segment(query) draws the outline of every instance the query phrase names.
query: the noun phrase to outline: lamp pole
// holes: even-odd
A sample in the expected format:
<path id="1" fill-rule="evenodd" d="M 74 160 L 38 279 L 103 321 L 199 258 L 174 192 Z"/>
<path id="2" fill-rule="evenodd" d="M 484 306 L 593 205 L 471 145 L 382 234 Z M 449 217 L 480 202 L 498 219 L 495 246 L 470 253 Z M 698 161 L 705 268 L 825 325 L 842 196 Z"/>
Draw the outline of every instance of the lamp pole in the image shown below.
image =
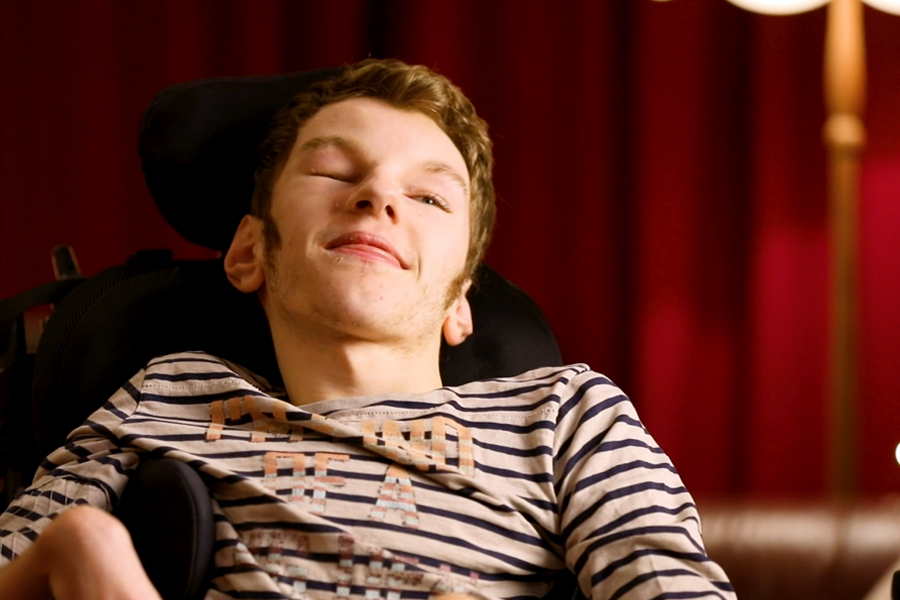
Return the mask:
<path id="1" fill-rule="evenodd" d="M 865 128 L 861 118 L 864 109 L 866 80 L 863 8 L 860 0 L 831 0 L 827 10 L 824 63 L 824 82 L 825 104 L 828 114 L 823 130 L 823 137 L 829 156 L 829 201 L 831 240 L 830 405 L 829 481 L 832 494 L 839 496 L 852 496 L 857 489 L 856 472 L 858 378 L 857 373 L 858 330 L 857 319 L 858 260 L 857 241 L 859 190 L 859 155 L 865 144 Z"/>
<path id="2" fill-rule="evenodd" d="M 813 9 L 828 3 L 824 55 L 824 93 L 827 116 L 823 129 L 823 138 L 828 154 L 829 167 L 830 275 L 828 446 L 828 483 L 833 496 L 850 496 L 856 492 L 858 367 L 857 278 L 858 259 L 857 240 L 859 192 L 859 156 L 865 144 L 865 129 L 862 119 L 865 100 L 866 77 L 864 32 L 862 0 L 732 0 L 728 1 L 747 10 L 771 14 L 790 14 Z M 900 0 L 864 0 L 880 9 L 900 15 Z"/>

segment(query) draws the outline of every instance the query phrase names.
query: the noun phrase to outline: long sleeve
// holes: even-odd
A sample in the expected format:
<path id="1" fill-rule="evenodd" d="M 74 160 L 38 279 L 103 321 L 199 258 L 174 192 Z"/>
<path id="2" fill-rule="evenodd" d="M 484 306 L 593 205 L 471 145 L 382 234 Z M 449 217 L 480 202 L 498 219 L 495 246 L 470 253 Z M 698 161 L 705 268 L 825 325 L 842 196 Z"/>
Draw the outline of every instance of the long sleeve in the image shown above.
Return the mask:
<path id="1" fill-rule="evenodd" d="M 136 467 L 137 455 L 127 444 L 116 436 L 116 430 L 137 409 L 143 370 L 121 388 L 81 426 L 69 435 L 64 446 L 54 452 L 43 461 L 31 486 L 0 515 L 0 567 L 25 551 L 55 517 L 72 506 L 86 504 L 109 511 L 114 509 L 128 478 L 128 471 Z"/>
<path id="2" fill-rule="evenodd" d="M 578 576 L 581 589 L 590 591 L 589 597 L 597 599 L 734 598 L 733 589 L 719 566 L 707 557 L 702 541 L 699 518 L 694 503 L 669 459 L 641 424 L 631 402 L 605 378 L 587 371 L 579 375 L 571 397 L 562 399 L 557 425 L 555 476 L 567 564 Z"/>

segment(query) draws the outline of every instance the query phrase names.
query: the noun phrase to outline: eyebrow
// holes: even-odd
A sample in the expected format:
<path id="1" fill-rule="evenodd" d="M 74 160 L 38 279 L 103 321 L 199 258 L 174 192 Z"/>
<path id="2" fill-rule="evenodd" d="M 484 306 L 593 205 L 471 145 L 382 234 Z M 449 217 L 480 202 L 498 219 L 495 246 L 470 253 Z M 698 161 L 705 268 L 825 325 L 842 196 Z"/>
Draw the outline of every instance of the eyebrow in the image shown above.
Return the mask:
<path id="1" fill-rule="evenodd" d="M 461 188 L 465 198 L 469 199 L 469 189 L 467 183 L 459 173 L 448 164 L 440 161 L 427 161 L 419 164 L 426 172 L 439 174 L 447 176 Z"/>
<path id="2" fill-rule="evenodd" d="M 311 151 L 328 146 L 334 146 L 350 152 L 358 156 L 362 154 L 362 148 L 355 140 L 341 136 L 321 136 L 309 139 L 303 144 L 300 150 L 304 152 Z"/>
<path id="3" fill-rule="evenodd" d="M 334 146 L 346 151 L 358 157 L 362 157 L 364 153 L 362 147 L 353 139 L 341 136 L 319 136 L 307 140 L 300 148 L 301 152 L 308 152 L 329 146 Z M 425 171 L 449 177 L 463 192 L 465 198 L 469 198 L 469 186 L 463 177 L 450 165 L 441 161 L 424 161 L 416 165 Z"/>

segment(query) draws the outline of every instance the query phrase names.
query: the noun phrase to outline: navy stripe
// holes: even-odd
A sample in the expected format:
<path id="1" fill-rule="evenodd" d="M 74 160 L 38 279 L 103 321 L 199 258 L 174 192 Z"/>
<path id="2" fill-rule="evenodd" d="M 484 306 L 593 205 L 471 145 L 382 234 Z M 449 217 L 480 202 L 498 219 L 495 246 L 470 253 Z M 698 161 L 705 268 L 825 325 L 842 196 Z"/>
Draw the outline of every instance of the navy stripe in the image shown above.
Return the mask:
<path id="1" fill-rule="evenodd" d="M 224 362 L 220 359 L 215 358 L 210 355 L 203 355 L 207 358 L 199 357 L 200 358 L 178 356 L 174 358 L 153 359 L 148 363 L 148 367 L 155 367 L 159 365 L 169 364 L 192 363 L 197 363 L 214 364 L 222 366 L 226 366 Z M 197 353 L 202 355 L 205 353 L 197 351 Z"/>
<path id="2" fill-rule="evenodd" d="M 26 519 L 32 522 L 35 522 L 45 517 L 44 514 L 32 511 L 19 506 L 12 506 L 7 509 L 7 513 Z"/>
<path id="3" fill-rule="evenodd" d="M 20 497 L 41 498 L 46 498 L 60 505 L 65 506 L 74 503 L 74 499 L 61 493 L 53 491 L 28 490 Z M 12 505 L 6 512 L 29 520 L 35 522 L 47 516 L 47 513 L 41 513 L 35 512 L 21 506 Z"/>
<path id="4" fill-rule="evenodd" d="M 130 381 L 126 381 L 122 386 L 121 390 L 124 390 L 137 404 L 140 400 L 140 392 L 132 385 Z"/>
<path id="5" fill-rule="evenodd" d="M 61 478 L 65 478 L 77 484 L 93 487 L 102 491 L 112 503 L 113 507 L 118 503 L 118 495 L 108 483 L 99 479 L 81 477 L 71 473 L 64 468 L 59 468 L 54 471 L 56 477 Z M 76 499 L 69 503 L 80 503 Z"/>
<path id="6" fill-rule="evenodd" d="M 556 463 L 560 461 L 568 454 L 575 435 L 584 428 L 589 429 L 585 423 L 615 406 L 628 401 L 627 397 L 623 395 L 616 395 L 597 404 L 583 414 L 576 427 L 572 428 L 573 432 L 559 447 Z M 625 415 L 616 415 L 611 425 L 606 428 L 594 438 L 594 443 L 600 443 L 613 427 L 620 422 L 631 424 L 632 419 Z M 583 446 L 574 456 L 570 457 L 563 471 L 565 476 L 571 469 L 573 464 L 579 460 L 584 454 L 591 451 Z M 643 432 L 643 428 L 638 421 L 637 424 Z M 584 446 L 589 446 L 590 442 Z"/>
<path id="7" fill-rule="evenodd" d="M 6 545 L 0 544 L 0 556 L 1 556 L 9 561 L 11 561 L 18 557 L 10 548 L 9 549 Z"/>
<path id="8" fill-rule="evenodd" d="M 609 491 L 573 519 L 563 531 L 563 535 L 567 538 L 571 535 L 574 530 L 589 518 L 606 503 L 632 495 L 650 491 L 655 491 L 664 492 L 672 496 L 676 496 L 688 492 L 683 486 L 674 488 L 658 482 L 652 481 L 646 481 Z"/>
<path id="9" fill-rule="evenodd" d="M 667 514 L 673 516 L 688 510 L 695 509 L 695 505 L 691 502 L 687 502 L 675 508 L 668 508 L 656 505 L 652 506 L 642 507 L 625 514 L 614 520 L 596 529 L 585 537 L 588 539 L 602 536 L 620 527 L 641 517 L 653 514 Z"/>
<path id="10" fill-rule="evenodd" d="M 601 570 L 592 574 L 591 581 L 592 587 L 600 584 L 620 568 L 648 556 L 659 556 L 675 560 L 685 560 L 698 563 L 709 562 L 709 559 L 705 555 L 694 553 L 687 553 L 663 549 L 646 548 L 641 550 L 637 550 L 624 557 L 609 563 Z M 574 571 L 579 572 L 584 568 L 587 561 L 587 555 L 582 555 L 584 556 L 576 563 Z"/>
<path id="11" fill-rule="evenodd" d="M 558 402 L 559 398 L 556 394 L 537 399 L 534 403 L 526 405 L 515 405 L 511 406 L 497 405 L 473 407 L 463 405 L 455 401 L 437 402 L 419 402 L 411 400 L 387 400 L 378 402 L 378 408 L 385 407 L 412 410 L 445 410 L 449 407 L 463 413 L 477 414 L 482 413 L 525 413 L 538 411 L 546 404 Z M 461 398 L 471 397 L 476 398 L 488 398 L 488 395 L 478 394 L 465 395 L 455 394 Z M 420 416 L 409 418 L 422 418 Z"/>
<path id="12" fill-rule="evenodd" d="M 560 502 L 560 512 L 565 514 L 572 496 L 592 486 L 618 475 L 634 470 L 642 469 L 653 470 L 666 470 L 673 474 L 677 475 L 676 469 L 669 463 L 652 463 L 641 460 L 637 460 L 616 465 L 602 472 L 586 477 L 579 479 L 572 491 L 564 496 Z"/>
<path id="13" fill-rule="evenodd" d="M 106 411 L 118 417 L 120 421 L 124 421 L 130 416 L 115 406 L 112 400 L 106 402 L 102 408 Z"/>
<path id="14" fill-rule="evenodd" d="M 486 473 L 510 479 L 515 479 L 535 482 L 540 483 L 553 483 L 553 476 L 549 473 L 522 473 L 512 470 L 489 466 L 481 463 L 476 463 L 476 470 Z"/>
<path id="15" fill-rule="evenodd" d="M 503 446 L 482 442 L 478 439 L 473 440 L 474 445 L 480 448 L 500 454 L 519 457 L 526 457 L 553 456 L 553 449 L 548 446 L 539 446 L 522 449 L 513 448 L 509 446 Z"/>
<path id="16" fill-rule="evenodd" d="M 189 434 L 164 434 L 144 435 L 134 434 L 123 436 L 122 440 L 134 445 L 134 442 L 141 440 L 147 440 L 164 442 L 191 441 L 206 441 L 206 431 Z M 239 439 L 246 440 L 248 436 L 246 434 L 242 435 L 223 435 L 220 439 Z"/>
<path id="17" fill-rule="evenodd" d="M 579 405 L 586 392 L 599 385 L 606 386 L 612 385 L 610 380 L 600 375 L 595 374 L 595 376 L 589 379 L 580 385 L 571 397 L 561 403 L 557 420 L 561 421 L 567 416 L 569 412 Z M 616 389 L 617 393 L 620 390 Z"/>
<path id="18" fill-rule="evenodd" d="M 552 388 L 557 385 L 557 381 L 548 381 L 547 383 L 535 384 L 519 387 L 512 387 L 492 392 L 463 393 L 453 389 L 448 390 L 459 398 L 490 399 L 502 399 L 506 398 L 513 399 L 523 395 L 547 388 Z M 511 380 L 510 383 L 518 383 Z"/>
<path id="19" fill-rule="evenodd" d="M 138 410 L 129 419 L 129 425 L 146 424 L 144 423 L 155 424 L 159 424 L 190 427 L 201 427 L 205 430 L 210 426 L 210 416 L 193 418 L 185 416 L 168 416 L 156 415 L 150 412 L 142 411 Z"/>
<path id="20" fill-rule="evenodd" d="M 23 535 L 33 543 L 37 540 L 39 534 L 30 528 L 26 527 L 19 532 Z"/>
<path id="21" fill-rule="evenodd" d="M 102 441 L 111 443 L 120 448 L 121 446 L 116 435 L 104 425 L 91 420 L 86 420 L 83 426 L 87 427 L 97 434 L 97 436 L 90 436 L 86 434 L 81 434 L 70 436 L 66 441 L 65 448 L 71 452 L 79 456 L 86 456 L 90 454 L 90 451 L 85 449 L 79 455 L 77 448 L 79 448 L 75 443 L 83 441 L 90 441 L 97 437 L 103 438 Z"/>
<path id="22" fill-rule="evenodd" d="M 240 398 L 248 395 L 258 397 L 268 398 L 271 397 L 258 390 L 251 388 L 239 388 L 215 393 L 186 396 L 180 395 L 162 395 L 143 391 L 141 395 L 142 402 L 156 402 L 161 404 L 185 406 L 186 405 L 197 405 L 208 404 L 217 400 L 227 400 L 233 398 Z"/>
<path id="23" fill-rule="evenodd" d="M 688 576 L 697 578 L 701 577 L 697 573 L 684 569 L 668 569 L 670 570 L 653 571 L 639 575 L 618 589 L 613 595 L 609 597 L 609 600 L 617 600 L 639 585 L 653 579 L 664 577 Z M 658 598 L 666 597 L 665 594 L 657 597 Z M 704 596 L 708 593 L 704 591 Z"/>
<path id="24" fill-rule="evenodd" d="M 557 505 L 551 502 L 550 501 L 520 496 L 523 500 L 535 507 L 546 511 L 555 512 L 557 511 Z"/>
<path id="25" fill-rule="evenodd" d="M 577 563 L 581 566 L 575 569 L 580 571 L 591 552 L 597 551 L 605 546 L 630 538 L 641 536 L 657 536 L 665 534 L 670 534 L 686 538 L 697 551 L 696 553 L 685 553 L 675 552 L 675 556 L 696 556 L 695 562 L 701 563 L 710 562 L 702 546 L 693 540 L 687 530 L 680 526 L 658 525 L 656 526 L 649 526 L 626 530 L 608 535 L 585 546 L 584 553 Z M 654 548 L 647 551 L 649 555 L 667 555 L 672 551 Z M 595 573 L 594 577 L 599 576 Z"/>
<path id="26" fill-rule="evenodd" d="M 180 382 L 197 380 L 198 381 L 203 381 L 225 379 L 237 379 L 244 383 L 244 379 L 232 371 L 227 371 L 223 372 L 191 372 L 171 374 L 165 373 L 149 373 L 145 376 L 145 380 L 158 380 L 174 382 Z"/>
<path id="27" fill-rule="evenodd" d="M 218 501 L 219 506 L 223 508 L 229 508 L 251 506 L 262 506 L 274 504 L 284 504 L 287 500 L 270 495 L 262 494 L 247 496 L 241 498 L 231 499 L 222 499 Z M 292 490 L 285 490 L 286 493 L 290 493 Z"/>
<path id="28" fill-rule="evenodd" d="M 687 600 L 696 598 L 711 597 L 719 598 L 721 600 L 726 600 L 722 595 L 712 591 L 686 591 L 684 592 L 665 592 L 662 594 L 655 596 L 652 600 Z M 716 582 L 710 582 L 715 585 Z"/>

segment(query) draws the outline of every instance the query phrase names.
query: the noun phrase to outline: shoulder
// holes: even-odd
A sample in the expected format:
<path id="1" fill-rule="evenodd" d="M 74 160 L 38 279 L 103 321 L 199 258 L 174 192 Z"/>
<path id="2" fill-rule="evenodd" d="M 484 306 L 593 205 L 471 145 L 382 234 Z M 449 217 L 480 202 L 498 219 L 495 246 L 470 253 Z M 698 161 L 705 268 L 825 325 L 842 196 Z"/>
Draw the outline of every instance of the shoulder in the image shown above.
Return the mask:
<path id="1" fill-rule="evenodd" d="M 528 371 L 515 376 L 475 381 L 448 389 L 458 394 L 469 396 L 483 395 L 492 397 L 528 395 L 546 396 L 556 394 L 565 397 L 577 392 L 597 387 L 612 393 L 620 394 L 619 388 L 607 377 L 590 369 L 586 364 L 579 363 L 562 366 L 544 367 Z"/>
<path id="2" fill-rule="evenodd" d="M 192 395 L 224 393 L 230 391 L 268 394 L 277 392 L 269 382 L 237 364 L 203 352 L 182 352 L 154 357 L 143 369 L 142 391 L 157 393 L 163 395 Z"/>
<path id="3" fill-rule="evenodd" d="M 451 399 L 460 405 L 492 412 L 495 416 L 501 411 L 523 412 L 540 412 L 549 417 L 548 412 L 554 413 L 558 416 L 567 412 L 575 405 L 595 404 L 597 400 L 623 396 L 622 392 L 607 377 L 592 370 L 585 364 L 572 364 L 564 366 L 544 367 L 528 371 L 515 376 L 476 381 L 458 386 L 443 388 L 434 392 L 444 400 Z"/>

